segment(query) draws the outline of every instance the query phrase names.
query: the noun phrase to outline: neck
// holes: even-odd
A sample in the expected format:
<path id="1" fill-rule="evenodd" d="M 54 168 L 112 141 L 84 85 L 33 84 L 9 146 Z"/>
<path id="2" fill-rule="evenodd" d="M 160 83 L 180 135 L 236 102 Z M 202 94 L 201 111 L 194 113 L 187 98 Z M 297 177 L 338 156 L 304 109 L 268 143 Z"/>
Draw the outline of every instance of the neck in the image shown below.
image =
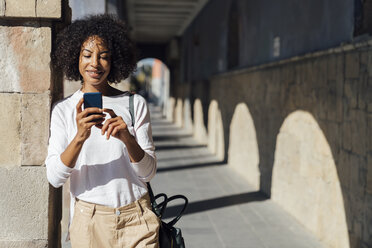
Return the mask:
<path id="1" fill-rule="evenodd" d="M 92 92 L 101 92 L 103 96 L 104 95 L 107 96 L 111 95 L 112 91 L 112 87 L 106 82 L 96 86 L 90 85 L 83 83 L 83 85 L 81 89 L 81 91 L 85 93 Z"/>

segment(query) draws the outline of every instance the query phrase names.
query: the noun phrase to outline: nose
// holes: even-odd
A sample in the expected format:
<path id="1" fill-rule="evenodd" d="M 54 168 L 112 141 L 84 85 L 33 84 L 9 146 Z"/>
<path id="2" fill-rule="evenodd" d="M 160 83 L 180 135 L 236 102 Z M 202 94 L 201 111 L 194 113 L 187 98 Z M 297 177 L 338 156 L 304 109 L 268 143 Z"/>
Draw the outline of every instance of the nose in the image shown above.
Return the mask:
<path id="1" fill-rule="evenodd" d="M 93 67 L 97 67 L 99 64 L 99 60 L 97 55 L 93 55 L 95 56 L 91 56 L 91 64 Z"/>

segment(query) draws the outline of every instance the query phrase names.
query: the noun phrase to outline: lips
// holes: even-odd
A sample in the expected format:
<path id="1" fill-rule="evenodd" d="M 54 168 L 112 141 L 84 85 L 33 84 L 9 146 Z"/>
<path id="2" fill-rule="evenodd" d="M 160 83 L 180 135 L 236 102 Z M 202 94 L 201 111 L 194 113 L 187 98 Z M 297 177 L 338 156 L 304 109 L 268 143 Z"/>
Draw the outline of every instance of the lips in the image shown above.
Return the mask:
<path id="1" fill-rule="evenodd" d="M 103 73 L 102 71 L 94 70 L 88 70 L 86 71 L 89 76 L 89 77 L 94 78 L 100 78 Z"/>

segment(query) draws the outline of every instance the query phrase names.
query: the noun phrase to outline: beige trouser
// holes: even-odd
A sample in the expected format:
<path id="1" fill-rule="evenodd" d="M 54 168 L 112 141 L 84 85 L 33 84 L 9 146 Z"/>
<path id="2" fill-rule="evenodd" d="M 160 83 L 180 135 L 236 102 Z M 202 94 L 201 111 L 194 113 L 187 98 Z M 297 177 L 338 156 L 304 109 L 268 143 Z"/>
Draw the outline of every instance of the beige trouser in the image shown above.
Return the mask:
<path id="1" fill-rule="evenodd" d="M 152 211 L 148 194 L 131 204 L 118 208 L 112 208 L 82 201 L 77 199 L 75 206 L 74 216 L 70 228 L 70 236 L 72 248 L 140 248 L 144 247 L 159 248 L 158 235 L 160 222 L 158 218 Z"/>

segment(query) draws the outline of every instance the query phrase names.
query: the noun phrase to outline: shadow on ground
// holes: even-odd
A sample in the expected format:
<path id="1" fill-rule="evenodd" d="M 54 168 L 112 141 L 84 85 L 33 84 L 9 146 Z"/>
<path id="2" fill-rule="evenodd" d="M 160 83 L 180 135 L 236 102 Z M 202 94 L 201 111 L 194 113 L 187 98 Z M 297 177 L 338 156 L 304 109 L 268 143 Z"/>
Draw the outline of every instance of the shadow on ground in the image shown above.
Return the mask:
<path id="1" fill-rule="evenodd" d="M 239 194 L 228 196 L 220 197 L 212 199 L 198 201 L 189 203 L 185 212 L 184 215 L 196 213 L 214 209 L 226 207 L 241 204 L 253 202 L 263 201 L 269 199 L 264 193 L 258 191 L 254 192 L 250 192 Z M 176 205 L 174 206 L 167 207 L 166 211 L 163 218 L 172 218 L 177 216 L 182 209 L 183 205 Z"/>

